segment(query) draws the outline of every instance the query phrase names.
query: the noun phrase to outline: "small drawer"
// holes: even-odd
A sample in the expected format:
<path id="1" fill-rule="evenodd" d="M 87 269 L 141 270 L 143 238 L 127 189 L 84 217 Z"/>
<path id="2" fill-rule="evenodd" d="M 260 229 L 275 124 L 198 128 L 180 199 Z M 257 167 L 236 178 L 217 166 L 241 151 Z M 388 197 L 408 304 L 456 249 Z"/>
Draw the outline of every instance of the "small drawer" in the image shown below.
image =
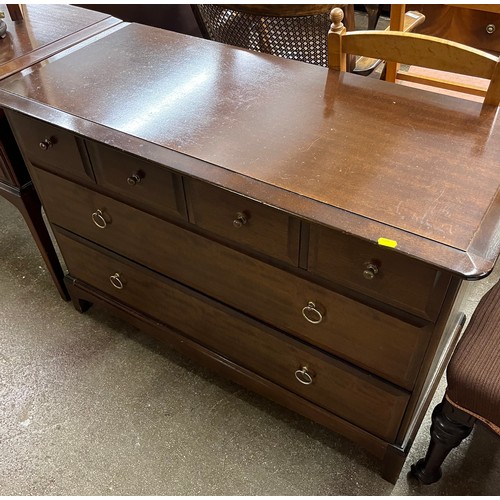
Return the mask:
<path id="1" fill-rule="evenodd" d="M 8 117 L 18 143 L 27 160 L 34 166 L 56 172 L 69 178 L 94 182 L 94 178 L 90 164 L 88 160 L 83 140 L 63 129 L 27 116 L 13 112 L 8 112 Z"/>
<path id="2" fill-rule="evenodd" d="M 97 183 L 111 193 L 117 198 L 153 213 L 162 216 L 186 219 L 186 210 L 181 177 L 165 167 L 101 144 L 91 141 L 87 141 L 87 146 Z"/>
<path id="3" fill-rule="evenodd" d="M 299 234 L 300 230 L 299 221 L 285 213 L 247 198 L 193 179 L 185 179 L 186 190 L 188 202 L 190 220 L 198 226 L 212 232 L 225 239 L 294 265 L 298 265 Z"/>
<path id="4" fill-rule="evenodd" d="M 451 276 L 427 264 L 386 248 L 316 225 L 311 225 L 308 259 L 308 269 L 311 273 L 361 292 L 426 319 L 433 320 L 437 318 Z"/>
<path id="5" fill-rule="evenodd" d="M 51 222 L 210 296 L 241 311 L 370 371 L 407 389 L 412 388 L 429 341 L 432 325 L 416 326 L 405 322 L 268 264 L 107 197 L 43 171 L 36 171 L 37 187 Z"/>
<path id="6" fill-rule="evenodd" d="M 300 343 L 261 324 L 184 288 L 153 272 L 113 255 L 109 252 L 101 253 L 59 233 L 57 237 L 72 277 L 87 283 L 127 305 L 175 328 L 240 365 L 247 368 L 358 426 L 388 441 L 394 441 L 409 398 L 408 394 L 337 359 Z"/>

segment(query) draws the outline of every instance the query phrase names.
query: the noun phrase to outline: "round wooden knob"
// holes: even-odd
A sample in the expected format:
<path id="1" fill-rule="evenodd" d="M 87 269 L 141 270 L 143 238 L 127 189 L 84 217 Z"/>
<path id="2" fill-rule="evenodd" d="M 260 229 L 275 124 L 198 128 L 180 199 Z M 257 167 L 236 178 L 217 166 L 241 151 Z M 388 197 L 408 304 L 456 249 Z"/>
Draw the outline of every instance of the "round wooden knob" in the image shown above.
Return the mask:
<path id="1" fill-rule="evenodd" d="M 248 222 L 248 217 L 242 212 L 238 212 L 236 215 L 235 219 L 233 221 L 233 226 L 236 228 L 240 228 Z"/>
<path id="2" fill-rule="evenodd" d="M 141 182 L 142 177 L 139 172 L 136 172 L 132 174 L 127 178 L 127 183 L 132 186 L 134 186 Z"/>
<path id="3" fill-rule="evenodd" d="M 365 265 L 365 268 L 363 272 L 363 277 L 368 280 L 372 280 L 376 276 L 379 271 L 378 266 L 375 264 L 370 262 Z"/>
<path id="4" fill-rule="evenodd" d="M 53 143 L 51 139 L 49 138 L 45 138 L 44 140 L 39 143 L 39 147 L 44 151 L 48 150 L 49 148 L 53 146 Z"/>

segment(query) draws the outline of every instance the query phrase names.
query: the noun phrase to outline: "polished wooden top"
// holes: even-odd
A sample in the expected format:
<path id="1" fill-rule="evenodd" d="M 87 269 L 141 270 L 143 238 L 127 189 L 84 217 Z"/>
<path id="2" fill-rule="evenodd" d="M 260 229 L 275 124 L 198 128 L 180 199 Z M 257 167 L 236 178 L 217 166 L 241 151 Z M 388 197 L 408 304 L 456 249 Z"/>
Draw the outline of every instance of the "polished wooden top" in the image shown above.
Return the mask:
<path id="1" fill-rule="evenodd" d="M 500 250 L 500 126 L 496 120 L 496 108 L 472 102 L 262 54 L 139 25 L 129 25 L 48 64 L 34 68 L 27 76 L 14 76 L 1 85 L 0 103 L 108 143 L 303 217 L 376 242 L 382 237 L 397 240 L 397 250 L 468 277 L 480 277 L 490 271 Z"/>
<path id="2" fill-rule="evenodd" d="M 69 5 L 43 4 L 28 4 L 23 6 L 24 17 L 23 21 L 12 21 L 7 13 L 7 6 L 0 3 L 0 9 L 6 13 L 4 20 L 8 30 L 5 38 L 0 41 L 0 79 L 8 76 L 48 57 L 90 36 L 100 32 L 120 22 L 119 20 L 108 15 Z"/>

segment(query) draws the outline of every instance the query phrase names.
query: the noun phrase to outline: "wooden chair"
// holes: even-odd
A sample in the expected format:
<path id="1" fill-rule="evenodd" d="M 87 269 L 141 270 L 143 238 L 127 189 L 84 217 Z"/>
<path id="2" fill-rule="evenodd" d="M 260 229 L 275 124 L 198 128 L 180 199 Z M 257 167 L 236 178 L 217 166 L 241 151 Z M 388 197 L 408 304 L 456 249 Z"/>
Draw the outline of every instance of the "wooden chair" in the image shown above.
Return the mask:
<path id="1" fill-rule="evenodd" d="M 430 484 L 441 479 L 441 465 L 451 450 L 459 445 L 470 433 L 476 423 L 484 424 L 500 437 L 500 280 L 480 301 L 451 359 L 447 369 L 447 387 L 444 399 L 434 410 L 432 417 L 431 440 L 426 456 L 411 467 L 412 474 L 425 484 Z"/>
<path id="2" fill-rule="evenodd" d="M 347 54 L 361 55 L 396 62 L 487 79 L 490 81 L 487 91 L 479 88 L 462 84 L 455 84 L 451 81 L 429 77 L 423 78 L 421 83 L 432 86 L 464 92 L 476 95 L 484 95 L 484 103 L 498 106 L 500 99 L 500 69 L 499 58 L 485 52 L 457 43 L 434 37 L 419 34 L 391 31 L 367 31 L 347 32 L 342 23 L 343 13 L 341 9 L 334 8 L 331 13 L 332 24 L 328 34 L 328 54 L 329 68 L 344 71 L 346 67 L 345 62 Z"/>

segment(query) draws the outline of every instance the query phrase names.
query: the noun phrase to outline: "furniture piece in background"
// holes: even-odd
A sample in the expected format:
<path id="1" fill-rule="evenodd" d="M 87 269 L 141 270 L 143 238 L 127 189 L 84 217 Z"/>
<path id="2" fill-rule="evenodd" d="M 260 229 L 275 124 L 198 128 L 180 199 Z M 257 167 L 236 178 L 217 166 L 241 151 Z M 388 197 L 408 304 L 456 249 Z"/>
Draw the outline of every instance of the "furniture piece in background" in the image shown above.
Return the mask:
<path id="1" fill-rule="evenodd" d="M 78 43 L 117 25 L 120 21 L 109 16 L 66 5 L 36 5 L 23 5 L 23 16 L 19 15 L 20 9 L 14 9 L 18 5 L 11 5 L 9 10 L 16 20 L 5 19 L 8 30 L 5 38 L 0 41 L 0 80 L 27 68 Z M 15 205 L 22 215 L 36 243 L 54 282 L 62 298 L 69 299 L 63 280 L 63 273 L 60 263 L 41 213 L 41 204 L 3 112 L 0 112 L 0 195 Z"/>
<path id="2" fill-rule="evenodd" d="M 467 292 L 466 280 L 488 275 L 498 257 L 500 128 L 478 104 L 298 62 L 134 24 L 122 27 L 70 53 L 0 83 L 0 102 L 10 121 L 70 272 L 65 279 L 73 302 L 80 311 L 92 304 L 104 307 L 221 374 L 351 439 L 382 461 L 383 477 L 395 482 L 465 319 L 460 305 Z M 137 93 L 137 81 L 149 83 Z M 80 98 L 67 97 L 71 88 Z"/>
<path id="3" fill-rule="evenodd" d="M 122 4 L 114 3 L 112 4 L 76 4 L 76 5 L 99 12 L 105 13 L 118 18 L 126 22 L 133 22 L 177 32 L 193 36 L 202 37 L 202 33 L 199 28 L 198 23 L 189 4 L 171 4 L 167 3 L 143 4 L 138 4 L 128 3 Z"/>
<path id="4" fill-rule="evenodd" d="M 320 4 L 294 4 L 284 5 L 262 4 L 223 4 L 197 4 L 193 6 L 193 11 L 206 38 L 223 43 L 300 61 L 327 66 L 327 41 L 325 35 L 328 31 L 329 23 L 329 13 L 334 5 Z M 354 12 L 353 5 L 343 7 L 348 16 L 346 22 L 350 29 L 354 29 Z"/>
<path id="5" fill-rule="evenodd" d="M 333 23 L 328 36 L 329 44 L 329 68 L 346 71 L 346 55 L 361 55 L 378 58 L 389 61 L 398 62 L 488 79 L 490 83 L 487 90 L 455 84 L 451 82 L 433 78 L 421 77 L 420 82 L 428 85 L 446 88 L 474 94 L 484 94 L 484 104 L 498 106 L 500 99 L 500 68 L 499 57 L 456 43 L 435 37 L 417 34 L 392 31 L 367 31 L 347 32 L 342 23 L 343 11 L 335 7 L 332 11 L 332 19 Z"/>
<path id="6" fill-rule="evenodd" d="M 414 4 L 408 5 L 408 9 L 421 11 L 426 17 L 426 21 L 416 31 L 420 33 L 438 37 L 465 44 L 475 48 L 500 55 L 500 5 L 496 4 Z"/>
<path id="7" fill-rule="evenodd" d="M 434 483 L 442 477 L 441 465 L 452 449 L 458 446 L 470 433 L 477 422 L 483 424 L 500 436 L 500 282 L 498 282 L 480 301 L 452 357 L 447 370 L 447 389 L 443 400 L 435 409 L 432 416 L 431 437 L 429 448 L 425 457 L 412 466 L 411 471 L 424 485 Z"/>
<path id="8" fill-rule="evenodd" d="M 328 66 L 327 40 L 325 36 L 330 26 L 330 13 L 333 6 L 324 4 L 264 5 L 227 5 L 200 4 L 193 6 L 193 11 L 206 38 L 211 40 L 278 56 L 324 66 Z M 367 76 L 380 64 L 381 60 L 365 57 L 357 59 L 353 57 L 347 59 L 346 70 Z M 418 13 L 405 14 L 404 10 L 398 20 L 398 26 L 404 31 L 411 31 L 425 19 Z M 353 31 L 355 27 L 354 4 L 339 5 L 344 13 L 346 30 Z M 368 8 L 371 26 L 378 18 L 379 8 L 375 9 Z"/>

